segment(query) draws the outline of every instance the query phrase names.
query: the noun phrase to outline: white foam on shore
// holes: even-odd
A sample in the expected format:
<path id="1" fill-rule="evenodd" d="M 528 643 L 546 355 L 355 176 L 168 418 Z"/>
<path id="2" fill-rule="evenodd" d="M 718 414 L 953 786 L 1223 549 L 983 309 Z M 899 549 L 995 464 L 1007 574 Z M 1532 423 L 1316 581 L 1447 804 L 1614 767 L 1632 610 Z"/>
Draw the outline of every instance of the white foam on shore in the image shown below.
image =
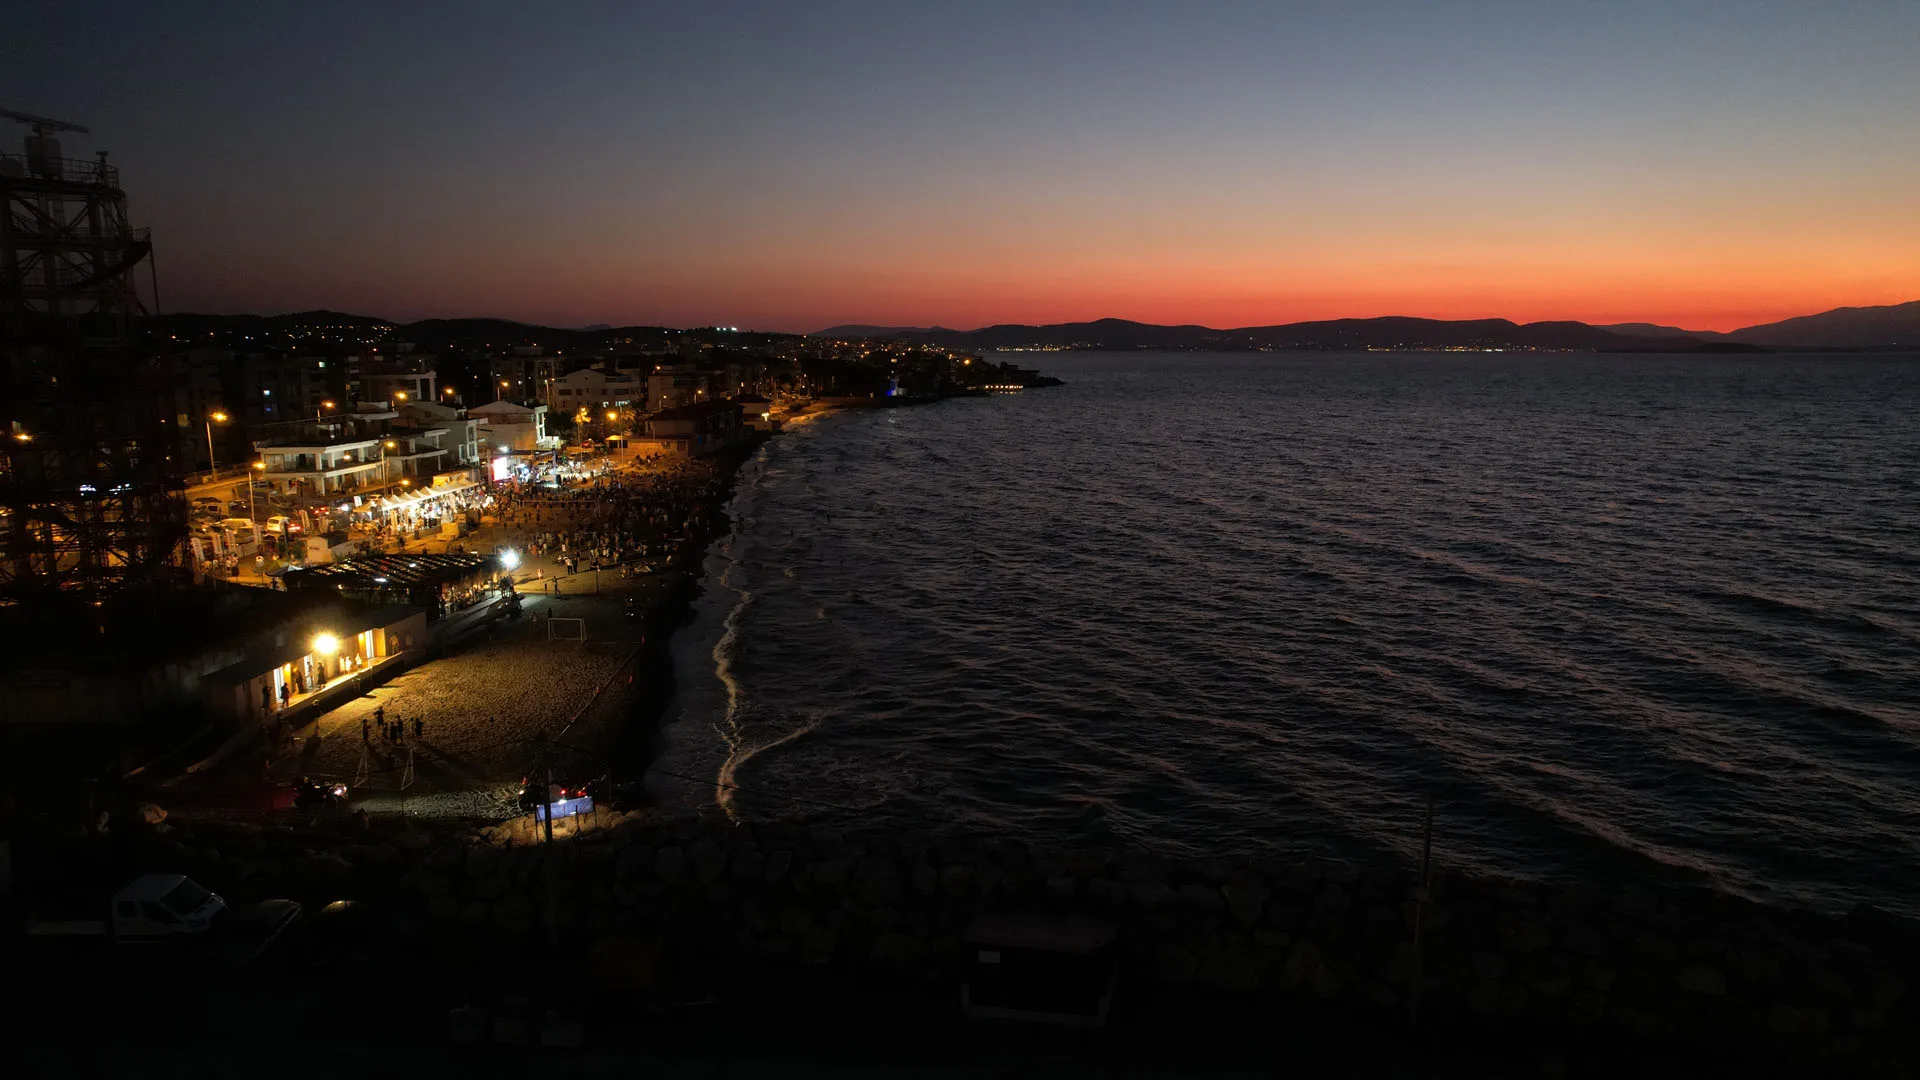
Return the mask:
<path id="1" fill-rule="evenodd" d="M 747 531 L 754 496 L 766 467 L 766 450 L 741 466 L 727 510 L 733 524 L 731 530 L 713 541 L 703 561 L 703 585 L 693 604 L 694 621 L 673 634 L 669 647 L 677 690 L 663 718 L 660 754 L 650 770 L 648 789 L 666 805 L 689 806 L 704 805 L 711 796 L 706 784 L 690 778 L 717 775 L 733 752 L 725 733 L 728 720 L 739 707 L 739 688 L 731 679 L 721 658 L 733 633 L 736 616 L 749 597 L 740 580 L 739 557 L 749 543 Z"/>

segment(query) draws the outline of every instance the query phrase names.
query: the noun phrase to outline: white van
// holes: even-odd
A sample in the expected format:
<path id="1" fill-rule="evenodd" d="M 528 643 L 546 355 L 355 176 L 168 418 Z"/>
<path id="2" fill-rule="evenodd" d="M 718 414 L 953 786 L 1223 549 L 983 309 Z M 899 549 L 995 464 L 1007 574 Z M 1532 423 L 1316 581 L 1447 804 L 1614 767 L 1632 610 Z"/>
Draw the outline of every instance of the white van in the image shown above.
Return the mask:
<path id="1" fill-rule="evenodd" d="M 204 934 L 227 908 L 223 899 L 179 874 L 147 874 L 133 880 L 114 896 L 105 920 L 98 919 L 30 922 L 26 928 L 29 935 L 51 937 L 110 935 L 117 942 L 157 942 L 179 935 Z"/>

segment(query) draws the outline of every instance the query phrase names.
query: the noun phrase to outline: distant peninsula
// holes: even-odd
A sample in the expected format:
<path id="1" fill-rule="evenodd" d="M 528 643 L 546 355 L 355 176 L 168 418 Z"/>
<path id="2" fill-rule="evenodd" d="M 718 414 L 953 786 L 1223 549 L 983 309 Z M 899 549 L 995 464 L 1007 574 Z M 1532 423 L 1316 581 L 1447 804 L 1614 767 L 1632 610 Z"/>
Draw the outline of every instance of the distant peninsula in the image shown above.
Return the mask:
<path id="1" fill-rule="evenodd" d="M 890 340 L 968 350 L 1143 350 L 1242 351 L 1412 349 L 1734 353 L 1782 350 L 1887 351 L 1920 348 L 1920 300 L 1892 306 L 1847 308 L 1722 333 L 1636 323 L 1597 326 L 1575 321 L 1516 323 L 1506 319 L 1444 320 L 1394 316 L 1221 329 L 1195 325 L 1159 325 L 1116 319 L 1042 325 L 1002 324 L 964 331 L 938 327 L 835 326 L 815 332 L 814 337 Z"/>

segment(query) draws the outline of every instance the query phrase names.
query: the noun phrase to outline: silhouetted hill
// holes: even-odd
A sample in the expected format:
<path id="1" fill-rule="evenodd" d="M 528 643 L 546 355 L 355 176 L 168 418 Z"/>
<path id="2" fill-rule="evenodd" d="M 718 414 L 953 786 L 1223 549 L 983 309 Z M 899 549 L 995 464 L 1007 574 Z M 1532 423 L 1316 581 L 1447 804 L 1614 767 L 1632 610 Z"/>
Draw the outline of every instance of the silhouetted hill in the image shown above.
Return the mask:
<path id="1" fill-rule="evenodd" d="M 1623 335 L 1638 337 L 1692 337 L 1707 341 L 1717 340 L 1725 336 L 1715 331 L 1693 331 L 1670 326 L 1641 322 L 1631 322 L 1616 324 L 1601 324 L 1596 328 Z"/>
<path id="2" fill-rule="evenodd" d="M 1001 324 L 965 331 L 939 327 L 894 327 L 848 324 L 817 331 L 813 337 L 898 340 L 966 349 L 1249 350 L 1316 350 L 1490 348 L 1618 352 L 1742 352 L 1769 349 L 1920 349 L 1920 300 L 1899 305 L 1844 308 L 1720 334 L 1641 322 L 1595 326 L 1572 320 L 1518 324 L 1506 319 L 1442 320 L 1407 317 L 1326 320 L 1222 330 L 1191 324 L 1169 326 L 1118 319 L 1043 325 Z M 267 316 L 180 313 L 156 317 L 149 328 L 188 339 L 226 331 L 327 327 L 392 327 L 391 337 L 414 342 L 424 351 L 502 349 L 526 343 L 560 350 L 594 348 L 618 338 L 646 339 L 685 334 L 717 346 L 750 346 L 796 335 L 708 328 L 677 330 L 655 326 L 556 328 L 491 318 L 431 319 L 397 326 L 377 317 L 322 310 Z"/>
<path id="3" fill-rule="evenodd" d="M 958 332 L 944 327 L 892 327 L 857 324 L 850 324 L 832 327 L 811 333 L 806 336 L 843 339 L 867 339 L 884 340 L 911 335 L 944 334 Z"/>
<path id="4" fill-rule="evenodd" d="M 1140 349 L 1206 350 L 1356 350 L 1372 348 L 1498 348 L 1609 351 L 1691 351 L 1704 345 L 1702 339 L 1681 335 L 1651 337 L 1619 334 L 1577 322 L 1540 322 L 1521 325 L 1502 319 L 1454 321 L 1401 317 L 1321 321 L 1219 330 L 1196 325 L 1163 326 L 1116 319 L 1045 325 L 1002 324 L 969 331 L 909 328 L 883 328 L 883 333 L 866 336 L 969 349 L 1046 348 L 1131 350 Z M 843 326 L 814 336 L 856 336 Z"/>
<path id="5" fill-rule="evenodd" d="M 282 330 L 299 327 L 367 327 L 391 325 L 387 320 L 376 317 L 319 309 L 308 311 L 271 315 L 244 314 L 240 315 L 220 315 L 193 313 L 171 313 L 154 317 L 153 324 L 166 332 L 179 334 L 236 329 L 260 328 Z"/>
<path id="6" fill-rule="evenodd" d="M 1920 300 L 1896 305 L 1836 308 L 1825 312 L 1740 329 L 1726 335 L 1729 339 L 1776 348 L 1837 348 L 1841 349 L 1920 348 Z"/>

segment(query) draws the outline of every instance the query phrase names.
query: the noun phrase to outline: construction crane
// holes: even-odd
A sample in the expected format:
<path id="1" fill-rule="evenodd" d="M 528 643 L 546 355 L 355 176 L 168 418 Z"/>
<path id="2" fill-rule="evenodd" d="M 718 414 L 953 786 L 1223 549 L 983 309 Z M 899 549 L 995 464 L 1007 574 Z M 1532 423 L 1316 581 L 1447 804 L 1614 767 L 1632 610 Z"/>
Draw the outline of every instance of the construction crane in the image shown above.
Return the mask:
<path id="1" fill-rule="evenodd" d="M 44 136 L 57 131 L 71 132 L 81 134 L 90 133 L 90 129 L 82 125 L 8 109 L 0 109 L 0 118 L 10 119 L 30 126 L 36 135 Z"/>

